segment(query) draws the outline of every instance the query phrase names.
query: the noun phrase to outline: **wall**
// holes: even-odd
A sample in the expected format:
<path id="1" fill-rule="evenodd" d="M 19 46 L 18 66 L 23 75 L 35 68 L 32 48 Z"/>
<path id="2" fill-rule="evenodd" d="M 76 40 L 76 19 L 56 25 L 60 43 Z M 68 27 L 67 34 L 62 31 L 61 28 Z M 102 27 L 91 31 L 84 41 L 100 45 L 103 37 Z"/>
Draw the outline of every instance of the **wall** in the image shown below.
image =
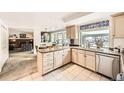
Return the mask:
<path id="1" fill-rule="evenodd" d="M 124 48 L 124 38 L 115 38 L 114 41 L 114 47 L 116 47 L 120 46 L 120 48 Z"/>
<path id="2" fill-rule="evenodd" d="M 35 46 L 38 46 L 41 42 L 41 29 L 39 27 L 35 27 L 34 30 L 34 54 L 36 54 L 36 50 Z"/>
<path id="3" fill-rule="evenodd" d="M 8 28 L 5 26 L 5 24 L 3 24 L 3 22 L 0 20 L 0 25 L 2 25 L 2 26 L 0 26 L 0 73 L 4 64 L 7 60 L 9 56 L 9 53 L 8 52 L 10 51 L 8 50 Z M 2 37 L 2 35 L 5 37 Z M 4 26 L 5 28 L 2 27 Z M 3 34 L 5 34 L 4 36 Z M 1 31 L 4 31 L 4 32 Z M 6 32 L 4 33 L 4 32 Z"/>

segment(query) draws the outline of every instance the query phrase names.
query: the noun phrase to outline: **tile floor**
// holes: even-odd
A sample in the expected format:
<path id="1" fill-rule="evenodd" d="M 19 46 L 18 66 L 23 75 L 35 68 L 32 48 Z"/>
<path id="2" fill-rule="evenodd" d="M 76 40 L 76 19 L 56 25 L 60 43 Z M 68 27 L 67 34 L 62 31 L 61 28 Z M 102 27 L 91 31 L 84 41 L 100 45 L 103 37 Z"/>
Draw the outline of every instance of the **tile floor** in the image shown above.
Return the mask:
<path id="1" fill-rule="evenodd" d="M 42 76 L 37 72 L 33 74 L 20 79 L 17 81 L 111 81 L 111 80 L 103 76 L 88 70 L 84 68 L 74 64 L 69 64 L 65 66 L 50 73 L 44 76 Z"/>

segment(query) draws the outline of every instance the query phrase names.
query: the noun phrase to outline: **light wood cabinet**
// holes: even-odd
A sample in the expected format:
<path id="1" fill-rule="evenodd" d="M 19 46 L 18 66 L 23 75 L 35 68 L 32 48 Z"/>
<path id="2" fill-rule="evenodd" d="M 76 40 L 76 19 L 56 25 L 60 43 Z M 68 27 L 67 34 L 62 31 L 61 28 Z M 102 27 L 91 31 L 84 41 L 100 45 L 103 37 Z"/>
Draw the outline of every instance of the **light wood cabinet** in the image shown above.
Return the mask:
<path id="1" fill-rule="evenodd" d="M 70 39 L 71 39 L 71 31 L 70 27 L 66 27 L 66 37 Z"/>
<path id="2" fill-rule="evenodd" d="M 54 69 L 59 67 L 63 65 L 63 50 L 59 51 L 54 52 Z"/>
<path id="3" fill-rule="evenodd" d="M 66 34 L 67 38 L 72 39 L 78 39 L 78 33 L 77 29 L 75 25 L 71 25 L 73 26 L 67 26 L 66 29 Z"/>
<path id="4" fill-rule="evenodd" d="M 78 52 L 77 54 L 77 49 L 72 49 L 72 62 L 77 63 L 78 61 L 77 59 L 78 55 L 77 57 Z"/>
<path id="5" fill-rule="evenodd" d="M 95 52 L 92 52 L 86 51 L 86 62 L 85 63 L 87 68 L 91 69 L 91 70 L 95 71 L 96 63 L 95 56 Z"/>
<path id="6" fill-rule="evenodd" d="M 43 75 L 59 67 L 63 66 L 63 65 L 68 63 L 71 62 L 70 49 L 71 48 L 66 48 L 68 49 L 64 49 L 52 52 L 45 52 L 47 53 L 43 52 L 43 53 L 38 51 L 37 58 L 37 62 L 38 72 L 42 75 Z"/>
<path id="7" fill-rule="evenodd" d="M 42 75 L 47 73 L 53 70 L 53 52 L 47 53 L 42 53 L 38 52 L 37 58 L 37 62 L 38 72 Z"/>
<path id="8" fill-rule="evenodd" d="M 96 70 L 96 59 L 95 52 L 91 52 L 86 50 L 74 49 L 72 49 L 72 62 L 73 62 L 79 65 L 87 68 L 94 71 Z"/>
<path id="9" fill-rule="evenodd" d="M 124 37 L 124 13 L 120 13 L 120 14 L 113 15 L 112 18 L 113 32 L 113 36 L 116 38 L 120 37 Z"/>
<path id="10" fill-rule="evenodd" d="M 82 66 L 85 66 L 85 51 L 83 50 L 78 50 L 78 62 L 77 63 Z"/>
<path id="11" fill-rule="evenodd" d="M 67 49 L 64 49 L 63 52 L 63 64 L 67 64 L 67 63 L 71 62 L 70 49 L 71 48 Z"/>

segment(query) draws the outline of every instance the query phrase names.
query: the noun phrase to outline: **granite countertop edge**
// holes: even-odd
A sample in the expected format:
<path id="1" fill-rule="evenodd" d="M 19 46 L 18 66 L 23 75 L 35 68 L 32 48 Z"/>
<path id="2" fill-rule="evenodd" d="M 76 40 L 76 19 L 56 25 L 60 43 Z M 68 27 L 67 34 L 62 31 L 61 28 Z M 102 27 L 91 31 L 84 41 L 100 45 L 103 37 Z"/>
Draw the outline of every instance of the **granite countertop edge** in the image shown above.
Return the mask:
<path id="1" fill-rule="evenodd" d="M 73 49 L 78 49 L 82 50 L 89 51 L 97 53 L 108 54 L 109 55 L 120 56 L 122 54 L 120 53 L 116 53 L 112 51 L 108 50 L 109 51 L 103 51 L 105 50 L 102 51 L 98 49 L 90 49 L 81 47 L 77 47 L 73 46 L 74 47 L 70 46 L 72 47 L 60 48 L 59 48 L 47 50 L 42 51 L 42 49 L 38 49 L 38 52 L 43 53 L 47 53 L 51 52 L 58 51 L 70 48 Z"/>
<path id="2" fill-rule="evenodd" d="M 84 51 L 89 51 L 97 53 L 108 54 L 109 55 L 120 56 L 122 54 L 117 52 L 118 53 L 116 53 L 112 51 L 111 52 L 108 48 L 108 51 L 103 51 L 105 50 L 102 51 L 98 49 L 91 49 L 79 47 L 70 47 L 74 49 L 86 50 Z"/>

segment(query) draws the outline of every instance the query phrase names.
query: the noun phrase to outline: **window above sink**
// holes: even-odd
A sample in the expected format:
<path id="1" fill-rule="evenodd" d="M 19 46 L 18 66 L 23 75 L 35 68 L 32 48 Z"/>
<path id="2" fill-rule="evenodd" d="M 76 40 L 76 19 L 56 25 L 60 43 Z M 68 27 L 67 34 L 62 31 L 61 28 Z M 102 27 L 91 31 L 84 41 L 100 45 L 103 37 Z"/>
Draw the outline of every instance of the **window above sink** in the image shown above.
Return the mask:
<path id="1" fill-rule="evenodd" d="M 80 34 L 79 35 L 80 35 L 80 44 L 82 47 L 85 47 L 85 48 L 95 48 L 99 46 L 99 47 L 108 48 L 109 47 L 109 22 L 108 21 L 102 21 L 101 23 L 102 23 L 102 25 L 99 24 L 97 25 L 96 25 L 97 23 L 100 23 L 100 22 L 96 22 L 96 24 L 95 25 L 91 25 L 95 23 L 90 24 L 90 26 L 87 27 L 83 27 L 84 29 L 81 29 L 82 26 L 80 27 Z M 103 25 L 103 23 L 102 22 L 107 22 L 106 25 Z M 83 26 L 87 26 L 88 24 L 87 25 L 83 25 Z M 100 25 L 99 27 L 98 25 Z M 93 28 L 92 26 L 94 26 Z"/>

